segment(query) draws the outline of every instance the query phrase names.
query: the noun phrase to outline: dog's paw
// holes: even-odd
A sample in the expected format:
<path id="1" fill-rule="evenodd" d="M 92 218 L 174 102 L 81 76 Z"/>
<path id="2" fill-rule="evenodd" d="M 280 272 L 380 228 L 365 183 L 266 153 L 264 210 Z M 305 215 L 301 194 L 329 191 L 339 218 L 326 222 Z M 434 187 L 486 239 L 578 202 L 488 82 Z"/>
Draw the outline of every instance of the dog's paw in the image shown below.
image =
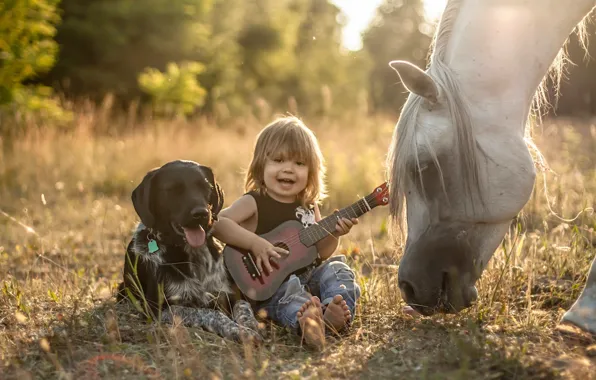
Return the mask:
<path id="1" fill-rule="evenodd" d="M 241 343 L 249 344 L 260 345 L 264 342 L 262 335 L 258 332 L 249 328 L 239 326 L 238 332 L 238 336 L 235 340 Z"/>
<path id="2" fill-rule="evenodd" d="M 258 321 L 253 317 L 252 319 L 247 319 L 249 320 L 244 321 L 244 323 L 240 323 L 238 324 L 242 326 L 245 328 L 252 330 L 256 332 L 260 332 L 262 329 L 260 326 Z"/>
<path id="3" fill-rule="evenodd" d="M 259 324 L 255 317 L 254 313 L 251 306 L 248 302 L 244 300 L 240 300 L 234 305 L 233 310 L 234 321 L 240 325 L 255 331 L 259 331 Z"/>

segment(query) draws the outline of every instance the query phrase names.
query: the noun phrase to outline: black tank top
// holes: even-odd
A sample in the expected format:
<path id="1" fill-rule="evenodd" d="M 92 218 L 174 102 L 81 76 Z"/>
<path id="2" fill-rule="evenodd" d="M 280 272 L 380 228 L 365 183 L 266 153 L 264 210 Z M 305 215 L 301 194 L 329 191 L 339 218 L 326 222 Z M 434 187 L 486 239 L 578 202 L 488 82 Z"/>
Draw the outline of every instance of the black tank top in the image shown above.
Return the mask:
<path id="1" fill-rule="evenodd" d="M 264 234 L 274 229 L 284 222 L 291 220 L 296 220 L 302 223 L 305 228 L 315 223 L 314 207 L 304 208 L 298 201 L 291 203 L 283 203 L 275 200 L 265 193 L 258 191 L 252 191 L 247 193 L 255 199 L 257 206 L 258 215 L 257 216 L 258 220 L 255 232 L 258 236 Z"/>
<path id="2" fill-rule="evenodd" d="M 316 223 L 315 219 L 314 206 L 307 209 L 302 206 L 298 201 L 291 203 L 283 203 L 275 200 L 265 193 L 257 190 L 246 193 L 254 198 L 257 205 L 258 219 L 255 234 L 260 235 L 267 233 L 277 227 L 284 222 L 291 220 L 296 220 L 302 223 L 304 228 Z M 292 273 L 298 276 L 319 266 L 322 262 L 319 255 L 316 260 L 309 265 Z M 268 301 L 255 302 L 255 308 Z M 285 278 L 284 282 L 288 280 L 291 275 L 289 275 Z"/>

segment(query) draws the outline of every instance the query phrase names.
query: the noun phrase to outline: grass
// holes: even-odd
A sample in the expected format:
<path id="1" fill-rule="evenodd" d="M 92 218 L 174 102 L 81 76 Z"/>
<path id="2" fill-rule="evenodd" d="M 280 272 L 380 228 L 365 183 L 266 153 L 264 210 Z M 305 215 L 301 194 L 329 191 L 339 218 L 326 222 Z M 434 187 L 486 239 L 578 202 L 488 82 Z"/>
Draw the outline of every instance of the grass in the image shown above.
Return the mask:
<path id="1" fill-rule="evenodd" d="M 457 315 L 414 318 L 400 312 L 403 305 L 397 286 L 397 267 L 402 250 L 388 238 L 387 208 L 377 208 L 360 219 L 360 224 L 341 241 L 340 251 L 348 256 L 364 292 L 351 333 L 318 354 L 299 346 L 298 340 L 282 328 L 266 324 L 266 343 L 261 349 L 239 345 L 200 330 L 144 323 L 129 306 L 116 303 L 113 294 L 121 276 L 125 249 L 137 219 L 130 201 L 130 194 L 147 170 L 179 157 L 212 166 L 226 194 L 227 205 L 242 193 L 242 172 L 250 157 L 254 136 L 261 125 L 254 119 L 220 127 L 211 123 L 158 122 L 137 126 L 122 136 L 93 136 L 91 122 L 81 117 L 78 127 L 69 133 L 45 130 L 18 139 L 11 154 L 0 158 L 0 378 L 120 379 L 173 378 L 235 379 L 240 378 L 326 379 L 335 378 L 471 379 L 588 378 L 596 374 L 596 347 L 592 338 L 579 334 L 562 334 L 556 327 L 564 311 L 573 303 L 582 289 L 589 264 L 596 254 L 596 216 L 588 210 L 596 204 L 596 126 L 586 121 L 548 120 L 535 137 L 552 170 L 545 172 L 551 209 L 562 217 L 575 220 L 562 221 L 549 211 L 541 175 L 532 197 L 496 253 L 478 284 L 480 297 L 475 306 Z M 317 134 L 328 162 L 330 196 L 323 213 L 345 206 L 368 193 L 384 179 L 383 164 L 395 121 L 379 117 L 360 117 L 355 120 L 307 120 Z"/>

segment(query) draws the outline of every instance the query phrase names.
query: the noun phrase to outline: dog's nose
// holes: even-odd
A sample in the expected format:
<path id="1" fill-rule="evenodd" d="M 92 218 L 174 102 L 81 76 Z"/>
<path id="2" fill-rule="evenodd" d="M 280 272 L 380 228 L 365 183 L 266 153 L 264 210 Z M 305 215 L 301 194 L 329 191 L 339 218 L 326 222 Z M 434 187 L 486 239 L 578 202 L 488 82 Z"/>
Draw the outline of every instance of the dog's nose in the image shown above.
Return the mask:
<path id="1" fill-rule="evenodd" d="M 196 207 L 191 210 L 191 215 L 193 219 L 207 219 L 209 216 L 209 211 L 207 208 L 203 207 Z"/>

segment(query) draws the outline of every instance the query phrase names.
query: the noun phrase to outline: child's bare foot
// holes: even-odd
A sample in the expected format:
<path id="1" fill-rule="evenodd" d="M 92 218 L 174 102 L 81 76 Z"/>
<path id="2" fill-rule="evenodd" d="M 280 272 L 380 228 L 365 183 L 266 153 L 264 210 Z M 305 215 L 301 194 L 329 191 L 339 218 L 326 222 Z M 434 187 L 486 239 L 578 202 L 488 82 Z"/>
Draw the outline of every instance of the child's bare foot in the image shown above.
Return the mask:
<path id="1" fill-rule="evenodd" d="M 297 313 L 298 320 L 302 331 L 302 336 L 307 345 L 318 350 L 324 348 L 325 342 L 325 337 L 324 326 L 320 300 L 318 297 L 314 296 L 311 299 L 305 302 Z"/>
<path id="2" fill-rule="evenodd" d="M 343 330 L 351 319 L 351 313 L 348 306 L 346 302 L 341 295 L 335 295 L 332 301 L 328 304 L 323 316 L 324 321 L 326 325 L 333 329 L 334 332 L 339 332 Z"/>

